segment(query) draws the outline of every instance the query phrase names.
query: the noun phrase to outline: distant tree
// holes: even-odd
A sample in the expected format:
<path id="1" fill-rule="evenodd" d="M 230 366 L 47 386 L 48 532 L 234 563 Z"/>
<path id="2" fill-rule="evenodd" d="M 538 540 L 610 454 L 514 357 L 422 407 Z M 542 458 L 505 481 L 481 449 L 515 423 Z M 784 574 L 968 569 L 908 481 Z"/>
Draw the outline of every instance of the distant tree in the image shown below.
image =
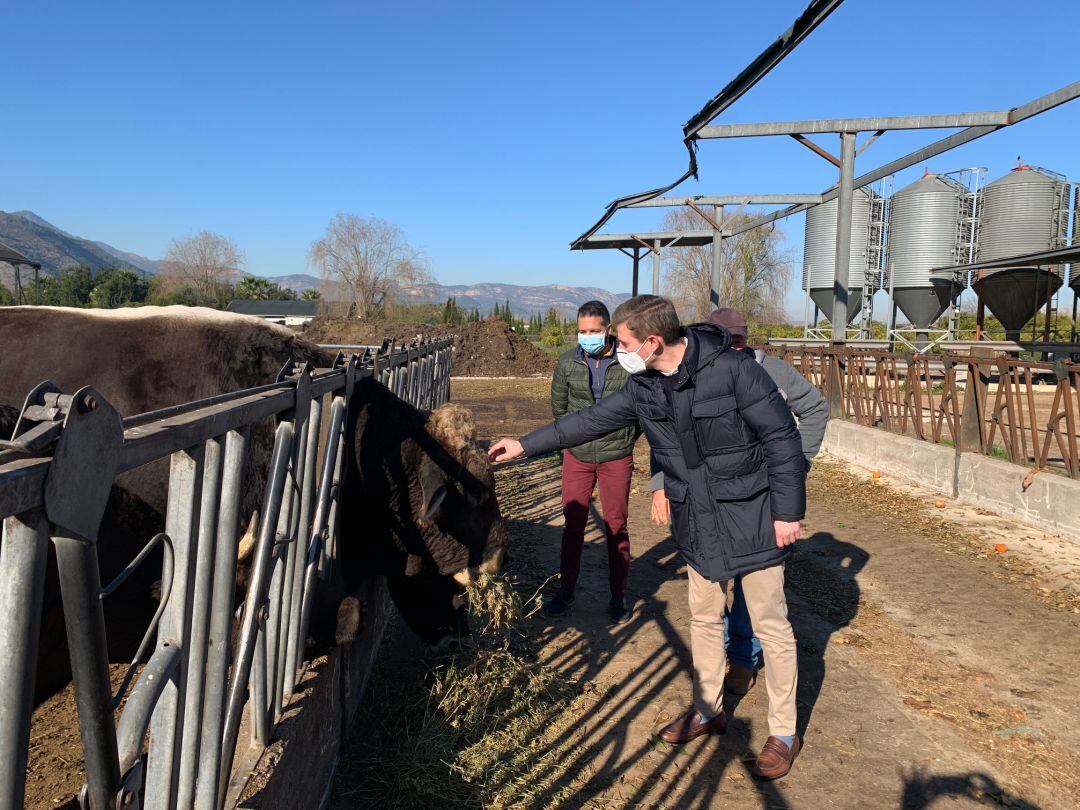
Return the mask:
<path id="1" fill-rule="evenodd" d="M 6 286 L 0 283 L 0 306 L 11 306 L 14 302 L 14 296 L 11 290 Z"/>
<path id="2" fill-rule="evenodd" d="M 723 240 L 724 262 L 719 291 L 720 306 L 735 308 L 750 322 L 781 322 L 785 320 L 783 305 L 785 293 L 792 271 L 792 255 L 783 249 L 783 234 L 774 228 L 762 226 Z M 710 299 L 712 268 L 712 245 L 672 248 L 664 253 L 666 292 L 685 315 L 696 319 L 704 319 L 714 307 Z M 675 209 L 664 218 L 663 230 L 699 230 L 704 224 L 699 215 L 689 209 Z M 748 221 L 751 217 L 743 212 L 726 217 L 725 227 L 735 227 Z"/>
<path id="3" fill-rule="evenodd" d="M 225 303 L 232 292 L 232 282 L 240 275 L 244 259 L 239 247 L 225 236 L 207 231 L 203 231 L 196 234 L 175 240 L 169 245 L 162 263 L 162 272 L 158 279 L 165 295 L 187 296 L 179 292 L 179 288 L 188 287 L 192 289 L 199 304 L 220 306 Z"/>
<path id="4" fill-rule="evenodd" d="M 369 319 L 381 313 L 398 295 L 402 287 L 430 282 L 430 277 L 424 268 L 419 252 L 410 246 L 399 227 L 380 218 L 338 213 L 329 223 L 323 236 L 311 245 L 308 260 L 319 269 L 325 283 L 343 288 L 348 296 L 352 313 L 360 319 Z"/>
<path id="5" fill-rule="evenodd" d="M 284 288 L 264 277 L 248 276 L 236 284 L 233 289 L 233 296 L 238 299 L 251 300 L 296 300 L 296 295 L 294 291 Z"/>
<path id="6" fill-rule="evenodd" d="M 460 325 L 468 320 L 469 314 L 459 305 L 454 297 L 449 297 L 443 307 L 443 323 L 450 325 Z"/>
<path id="7" fill-rule="evenodd" d="M 62 298 L 65 306 L 84 306 L 88 304 L 94 284 L 93 272 L 89 266 L 73 266 L 61 269 L 59 279 Z"/>
<path id="8" fill-rule="evenodd" d="M 303 291 L 300 297 L 300 300 L 307 301 L 320 301 L 322 297 L 320 291 L 316 289 L 308 289 Z"/>
<path id="9" fill-rule="evenodd" d="M 113 308 L 133 303 L 140 303 L 146 300 L 149 290 L 149 284 L 137 273 L 127 269 L 111 268 L 103 268 L 98 274 L 89 297 L 89 305 L 96 308 Z"/>
<path id="10" fill-rule="evenodd" d="M 61 296 L 59 282 L 57 278 L 43 273 L 40 278 L 39 284 L 41 304 L 51 306 L 61 306 Z"/>

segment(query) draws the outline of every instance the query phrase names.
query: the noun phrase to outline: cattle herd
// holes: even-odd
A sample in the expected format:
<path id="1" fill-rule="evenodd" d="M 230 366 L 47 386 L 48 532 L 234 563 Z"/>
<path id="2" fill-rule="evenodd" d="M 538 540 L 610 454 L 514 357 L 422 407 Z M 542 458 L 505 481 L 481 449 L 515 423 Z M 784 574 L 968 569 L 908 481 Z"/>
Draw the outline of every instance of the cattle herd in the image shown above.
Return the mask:
<path id="1" fill-rule="evenodd" d="M 481 572 L 497 572 L 506 556 L 507 535 L 495 496 L 493 472 L 477 443 L 471 413 L 451 402 L 427 414 L 407 403 L 370 377 L 356 385 L 346 417 L 346 471 L 336 543 L 336 574 L 316 592 L 309 641 L 318 646 L 350 643 L 362 624 L 362 607 L 356 597 L 362 580 L 373 575 L 385 575 L 392 598 L 408 625 L 429 644 L 465 630 L 462 587 Z M 273 382 L 289 360 L 327 367 L 332 358 L 288 329 L 252 318 L 196 308 L 174 307 L 112 310 L 0 307 L 0 345 L 11 347 L 0 360 L 0 438 L 10 438 L 26 393 L 48 378 L 68 394 L 90 383 L 125 417 Z M 114 484 L 97 539 L 102 582 L 109 582 L 165 524 L 169 465 L 166 458 L 120 475 Z M 111 661 L 129 661 L 160 599 L 161 557 L 158 552 L 105 601 Z M 45 590 L 35 698 L 39 703 L 70 680 L 62 606 L 54 561 L 50 561 Z M 241 604 L 249 571 L 250 537 L 254 535 L 273 444 L 273 420 L 254 428 L 241 501 L 245 523 L 237 539 L 237 605 Z"/>

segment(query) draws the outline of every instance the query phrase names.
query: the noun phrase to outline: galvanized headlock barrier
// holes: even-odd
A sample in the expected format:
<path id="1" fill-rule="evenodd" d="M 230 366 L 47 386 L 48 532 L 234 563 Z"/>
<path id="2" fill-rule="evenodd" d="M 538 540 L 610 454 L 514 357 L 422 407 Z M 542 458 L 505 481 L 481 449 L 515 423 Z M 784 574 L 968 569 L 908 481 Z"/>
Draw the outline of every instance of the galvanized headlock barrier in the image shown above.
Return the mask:
<path id="1" fill-rule="evenodd" d="M 1080 364 L 1061 359 L 1053 363 L 1021 360 L 1006 356 L 949 353 L 941 355 L 891 353 L 881 350 L 840 347 L 807 347 L 796 349 L 769 346 L 766 350 L 787 360 L 830 398 L 834 415 L 929 442 L 951 444 L 959 450 L 1006 458 L 1011 462 L 1038 469 L 1056 469 L 1075 479 L 1080 478 Z"/>
<path id="2" fill-rule="evenodd" d="M 224 804 L 246 704 L 255 745 L 265 746 L 303 671 L 303 654 L 316 582 L 332 572 L 345 461 L 345 414 L 357 380 L 373 376 L 415 407 L 432 410 L 449 399 L 451 339 L 394 348 L 389 341 L 377 350 L 338 358 L 329 371 L 287 364 L 277 382 L 124 419 L 90 386 L 68 396 L 46 382 L 29 394 L 12 440 L 0 444 L 0 516 L 4 522 L 0 559 L 0 810 L 23 806 L 39 631 L 49 542 L 55 546 L 86 772 L 81 805 L 92 808 L 221 808 Z M 166 524 L 112 583 L 101 586 L 96 545 L 98 529 L 115 475 L 167 457 L 170 461 Z M 132 687 L 135 662 L 115 695 L 111 688 L 102 602 L 160 545 L 164 548 L 161 600 L 135 661 L 146 661 Z M 231 656 L 242 479 L 254 424 L 274 416 L 276 431 L 235 654 Z M 127 696 L 123 711 L 114 726 L 114 711 Z"/>

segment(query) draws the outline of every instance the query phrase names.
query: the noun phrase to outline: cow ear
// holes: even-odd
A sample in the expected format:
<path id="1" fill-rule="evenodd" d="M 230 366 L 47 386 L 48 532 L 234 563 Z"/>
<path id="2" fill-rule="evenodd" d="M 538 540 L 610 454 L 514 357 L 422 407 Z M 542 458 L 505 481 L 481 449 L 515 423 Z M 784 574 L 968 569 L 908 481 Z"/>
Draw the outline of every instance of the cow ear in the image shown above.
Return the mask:
<path id="1" fill-rule="evenodd" d="M 446 473 L 431 458 L 426 458 L 420 468 L 419 475 L 422 497 L 422 521 L 430 521 L 437 516 L 448 491 L 448 483 Z"/>

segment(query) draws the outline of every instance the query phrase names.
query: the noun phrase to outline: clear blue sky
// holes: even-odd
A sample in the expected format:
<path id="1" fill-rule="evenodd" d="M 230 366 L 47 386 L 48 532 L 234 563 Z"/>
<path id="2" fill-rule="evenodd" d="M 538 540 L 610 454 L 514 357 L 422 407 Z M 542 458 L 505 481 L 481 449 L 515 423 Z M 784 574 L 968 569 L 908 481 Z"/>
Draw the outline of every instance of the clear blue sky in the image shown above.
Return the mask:
<path id="1" fill-rule="evenodd" d="M 173 238 L 202 229 L 222 232 L 242 246 L 249 271 L 267 276 L 306 271 L 306 250 L 336 211 L 378 215 L 401 225 L 441 282 L 565 283 L 629 289 L 629 260 L 617 252 L 572 253 L 566 248 L 614 196 L 669 182 L 686 168 L 680 125 L 795 18 L 805 0 L 772 0 L 762 3 L 575 2 L 249 3 L 25 3 L 6 9 L 5 109 L 17 119 L 4 123 L 0 209 L 30 209 L 66 230 L 156 258 Z M 724 122 L 838 116 L 973 111 L 1014 106 L 1080 78 L 1080 67 L 1068 38 L 1080 30 L 1080 4 L 1073 0 L 967 2 L 848 0 L 793 56 L 719 120 Z M 835 170 L 787 138 L 703 143 L 701 183 L 684 185 L 685 193 L 816 192 L 835 181 Z M 986 165 L 991 179 L 1011 168 L 1017 156 L 1080 179 L 1080 101 L 936 159 L 931 169 Z M 864 171 L 942 133 L 886 135 L 859 159 Z M 657 225 L 662 211 L 619 213 L 607 230 L 624 231 Z M 803 220 L 797 216 L 783 226 L 799 261 Z M 796 270 L 788 311 L 802 313 Z M 921 173 L 921 166 L 897 178 L 897 189 Z"/>

